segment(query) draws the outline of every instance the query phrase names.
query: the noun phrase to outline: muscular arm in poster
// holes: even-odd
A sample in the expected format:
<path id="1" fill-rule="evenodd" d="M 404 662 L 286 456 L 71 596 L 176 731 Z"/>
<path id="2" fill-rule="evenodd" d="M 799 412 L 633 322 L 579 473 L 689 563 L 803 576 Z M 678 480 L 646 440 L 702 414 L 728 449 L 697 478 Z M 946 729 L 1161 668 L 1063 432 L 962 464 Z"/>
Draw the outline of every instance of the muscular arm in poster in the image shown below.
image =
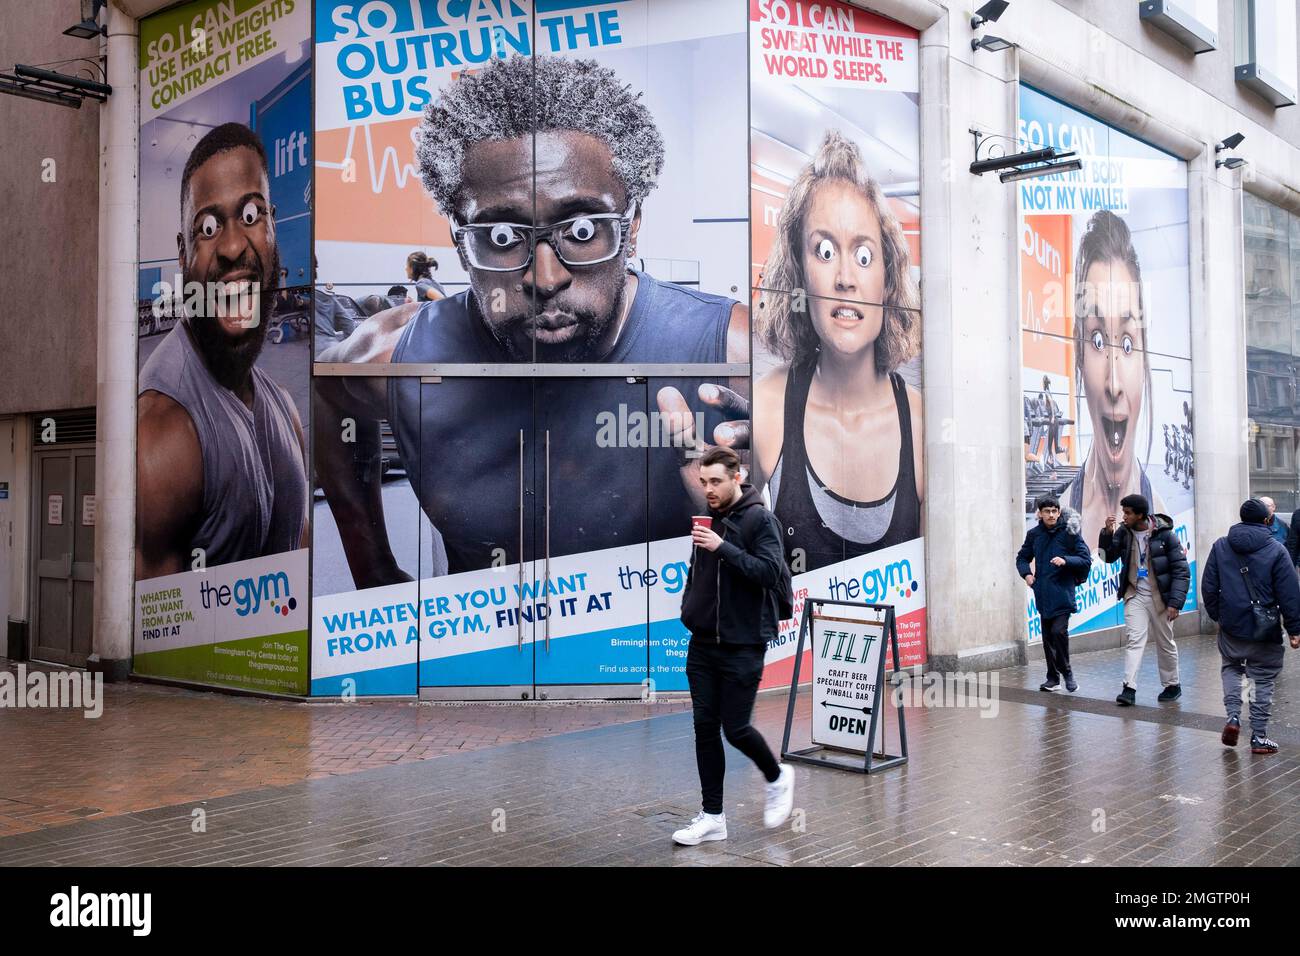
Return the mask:
<path id="1" fill-rule="evenodd" d="M 357 588 L 362 589 L 413 580 L 397 563 L 391 549 L 383 514 L 380 457 L 380 421 L 387 413 L 387 377 L 327 377 L 315 378 L 313 425 L 316 477 L 326 496 Z M 377 314 L 360 323 L 350 337 L 324 351 L 318 360 L 323 363 L 359 363 L 382 364 L 389 362 L 402 330 L 419 309 L 419 303 L 410 303 Z"/>
<path id="2" fill-rule="evenodd" d="M 136 579 L 142 580 L 184 571 L 191 567 L 191 544 L 201 516 L 204 487 L 202 455 L 197 432 L 187 411 L 172 399 L 154 391 L 145 391 L 138 401 Z"/>
<path id="3" fill-rule="evenodd" d="M 304 431 L 298 410 L 287 390 L 282 387 L 280 389 L 292 414 L 295 433 L 301 449 L 304 466 L 307 460 L 307 448 Z M 311 539 L 311 490 L 309 484 L 306 490 L 307 500 L 306 517 L 303 523 L 299 544 L 300 549 L 310 547 Z"/>
<path id="4" fill-rule="evenodd" d="M 748 400 L 727 387 L 717 384 L 706 384 L 699 387 L 698 396 L 703 403 L 719 409 L 728 415 L 728 419 L 716 427 L 712 436 L 712 443 L 745 450 L 750 447 L 750 404 Z M 675 387 L 665 387 L 655 395 L 659 412 L 668 419 L 674 447 L 691 448 L 696 440 L 694 420 L 689 403 Z M 749 309 L 737 302 L 731 310 L 727 339 L 727 361 L 732 364 L 749 362 Z M 704 509 L 705 502 L 698 478 L 699 471 L 698 458 L 691 458 L 681 467 L 681 475 L 687 492 L 696 508 Z"/>

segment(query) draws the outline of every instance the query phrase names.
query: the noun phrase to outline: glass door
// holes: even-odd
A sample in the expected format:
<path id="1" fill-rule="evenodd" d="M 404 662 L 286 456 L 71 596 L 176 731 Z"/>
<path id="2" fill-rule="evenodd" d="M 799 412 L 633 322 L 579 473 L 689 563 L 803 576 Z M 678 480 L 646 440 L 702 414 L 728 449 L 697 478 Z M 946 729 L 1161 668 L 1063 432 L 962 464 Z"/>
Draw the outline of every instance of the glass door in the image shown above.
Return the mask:
<path id="1" fill-rule="evenodd" d="M 538 597 L 536 550 L 537 471 L 540 449 L 534 424 L 533 381 L 523 377 L 433 378 L 421 385 L 421 444 L 418 463 L 407 463 L 407 471 L 423 510 L 419 599 L 419 680 L 421 697 L 451 699 L 532 699 L 534 692 L 533 642 L 546 607 Z"/>
<path id="2" fill-rule="evenodd" d="M 653 582 L 647 579 L 650 518 L 648 483 L 649 454 L 659 443 L 658 417 L 650 414 L 646 380 L 623 377 L 536 379 L 534 388 L 535 418 L 531 437 L 536 456 L 535 554 L 534 569 L 541 612 L 534 626 L 535 683 L 538 699 L 585 697 L 641 697 L 648 674 L 648 609 Z"/>

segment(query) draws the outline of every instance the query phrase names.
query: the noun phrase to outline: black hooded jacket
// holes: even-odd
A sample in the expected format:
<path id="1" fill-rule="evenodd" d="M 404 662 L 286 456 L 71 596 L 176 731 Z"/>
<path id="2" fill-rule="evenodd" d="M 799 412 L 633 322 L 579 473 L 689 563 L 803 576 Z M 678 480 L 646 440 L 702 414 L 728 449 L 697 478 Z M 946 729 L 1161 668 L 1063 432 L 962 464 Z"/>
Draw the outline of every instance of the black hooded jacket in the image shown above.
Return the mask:
<path id="1" fill-rule="evenodd" d="M 695 546 L 682 602 L 681 619 L 694 638 L 736 644 L 765 644 L 778 634 L 779 611 L 775 590 L 781 582 L 785 558 L 777 519 L 763 504 L 760 493 L 751 485 L 745 482 L 739 500 L 722 513 L 709 509 L 714 531 L 724 540 L 715 552 Z"/>
<path id="2" fill-rule="evenodd" d="M 1167 514 L 1153 513 L 1147 517 L 1153 525 L 1149 545 L 1149 561 L 1162 600 L 1166 608 L 1182 610 L 1190 585 L 1190 569 L 1184 550 L 1173 529 L 1172 520 Z M 1126 526 L 1121 523 L 1112 534 L 1103 528 L 1099 535 L 1099 547 L 1103 550 L 1105 562 L 1112 563 L 1121 557 L 1123 561 L 1117 596 L 1123 600 L 1130 585 L 1131 536 Z"/>
<path id="3" fill-rule="evenodd" d="M 1267 526 L 1257 523 L 1238 523 L 1230 528 L 1226 536 L 1216 541 L 1205 564 L 1202 582 L 1202 601 L 1209 616 L 1218 623 L 1222 632 L 1239 640 L 1253 640 L 1254 622 L 1250 607 L 1249 590 L 1240 570 L 1245 566 L 1262 605 L 1268 606 L 1277 603 L 1288 635 L 1300 633 L 1300 586 L 1295 569 L 1285 549 L 1272 535 Z M 1281 643 L 1282 637 L 1280 628 L 1270 643 Z"/>
<path id="4" fill-rule="evenodd" d="M 1091 568 L 1092 556 L 1086 543 L 1079 534 L 1081 517 L 1077 513 L 1065 507 L 1054 527 L 1050 529 L 1041 520 L 1029 530 L 1016 557 L 1017 570 L 1022 579 L 1031 573 L 1030 560 L 1034 561 L 1035 582 L 1032 587 L 1038 612 L 1044 619 L 1077 612 L 1076 590 L 1079 575 L 1086 575 Z M 1055 557 L 1062 557 L 1066 563 L 1059 568 L 1051 563 Z"/>

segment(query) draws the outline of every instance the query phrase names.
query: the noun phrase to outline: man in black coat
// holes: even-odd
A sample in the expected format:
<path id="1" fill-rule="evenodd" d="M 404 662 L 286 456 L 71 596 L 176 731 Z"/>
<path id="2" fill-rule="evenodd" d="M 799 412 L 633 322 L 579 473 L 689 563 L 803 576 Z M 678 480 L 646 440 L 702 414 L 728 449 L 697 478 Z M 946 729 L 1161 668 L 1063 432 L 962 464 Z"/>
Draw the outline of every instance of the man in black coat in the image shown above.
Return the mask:
<path id="1" fill-rule="evenodd" d="M 1173 622 L 1180 612 L 1189 588 L 1190 572 L 1186 556 L 1168 515 L 1150 513 L 1150 503 L 1141 494 L 1131 494 L 1121 499 L 1123 524 L 1118 528 L 1116 516 L 1109 516 L 1099 536 L 1099 545 L 1108 564 L 1123 559 L 1117 594 L 1124 603 L 1124 617 L 1127 634 L 1124 685 L 1115 702 L 1123 707 L 1135 704 L 1137 675 L 1150 631 L 1155 631 L 1159 675 L 1164 688 L 1156 699 L 1163 703 L 1181 697 L 1177 646 L 1173 638 Z"/>
<path id="2" fill-rule="evenodd" d="M 1036 501 L 1039 523 L 1029 530 L 1016 558 L 1017 572 L 1033 590 L 1036 606 L 1041 619 L 1043 647 L 1047 668 L 1047 679 L 1039 688 L 1044 691 L 1058 691 L 1062 677 L 1067 690 L 1072 693 L 1078 689 L 1069 661 L 1068 624 L 1070 615 L 1077 611 L 1076 587 L 1085 580 L 1091 567 L 1091 552 L 1079 534 L 1080 522 L 1078 513 L 1071 511 L 1063 513 L 1056 496 L 1044 495 Z"/>
<path id="3" fill-rule="evenodd" d="M 1285 544 L 1285 548 L 1293 565 L 1300 571 L 1300 523 L 1300 508 L 1292 513 Z"/>
<path id="4" fill-rule="evenodd" d="M 1254 683 L 1254 696 L 1250 703 L 1251 749 L 1256 755 L 1277 753 L 1278 745 L 1266 736 L 1274 684 L 1282 667 L 1284 652 L 1281 627 L 1266 635 L 1258 635 L 1251 605 L 1251 591 L 1262 607 L 1278 606 L 1293 648 L 1300 648 L 1300 585 L 1292 561 L 1266 526 L 1269 510 L 1260 499 L 1251 498 L 1240 507 L 1241 521 L 1213 545 L 1205 567 L 1202 584 L 1203 602 L 1209 616 L 1218 623 L 1224 703 L 1228 719 L 1220 738 L 1226 746 L 1236 746 L 1240 730 L 1241 686 L 1243 674 Z"/>
<path id="5" fill-rule="evenodd" d="M 777 589 L 789 587 L 779 523 L 751 484 L 742 482 L 739 457 L 731 449 L 718 445 L 700 458 L 700 479 L 708 506 L 709 523 L 692 522 L 693 554 L 682 601 L 681 619 L 691 633 L 686 668 L 693 708 L 696 753 L 702 791 L 702 812 L 672 836 L 675 842 L 686 845 L 727 838 L 723 800 L 724 754 L 721 735 L 756 764 L 767 781 L 764 820 L 767 827 L 777 827 L 789 817 L 793 807 L 794 769 L 778 763 L 758 730 L 750 722 L 768 642 L 777 636 L 780 616 Z"/>

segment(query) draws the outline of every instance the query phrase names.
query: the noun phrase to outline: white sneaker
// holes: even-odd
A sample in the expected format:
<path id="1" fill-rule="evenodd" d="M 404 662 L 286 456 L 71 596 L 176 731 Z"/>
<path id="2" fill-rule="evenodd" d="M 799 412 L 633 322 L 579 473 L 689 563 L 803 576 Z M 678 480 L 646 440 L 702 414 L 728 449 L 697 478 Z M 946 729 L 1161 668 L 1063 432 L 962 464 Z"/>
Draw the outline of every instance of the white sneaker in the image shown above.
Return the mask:
<path id="1" fill-rule="evenodd" d="M 673 835 L 674 842 L 682 845 L 693 846 L 706 841 L 717 841 L 727 839 L 727 834 L 725 814 L 713 815 L 707 814 L 701 811 L 691 822 L 687 827 L 677 830 Z"/>
<path id="2" fill-rule="evenodd" d="M 793 809 L 794 771 L 789 765 L 781 764 L 778 781 L 766 784 L 766 798 L 764 816 L 764 823 L 767 828 L 773 828 L 781 825 L 788 819 Z"/>

